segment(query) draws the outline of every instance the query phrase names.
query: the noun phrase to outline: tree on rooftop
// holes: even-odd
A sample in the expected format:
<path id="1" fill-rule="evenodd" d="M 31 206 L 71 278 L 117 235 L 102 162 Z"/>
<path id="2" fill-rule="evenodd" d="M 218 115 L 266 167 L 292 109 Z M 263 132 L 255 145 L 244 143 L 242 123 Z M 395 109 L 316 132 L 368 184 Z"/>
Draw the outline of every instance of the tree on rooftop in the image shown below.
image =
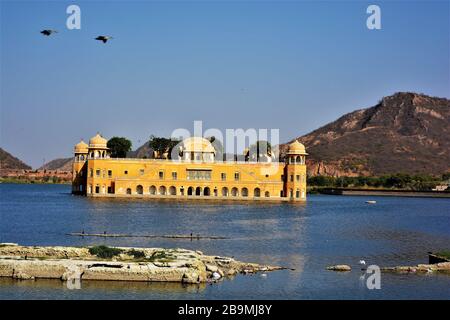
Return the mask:
<path id="1" fill-rule="evenodd" d="M 169 138 L 161 137 L 157 137 L 151 134 L 149 142 L 149 147 L 153 149 L 154 150 L 156 154 L 156 158 L 162 159 L 166 156 L 164 155 L 167 154 L 169 159 L 172 148 L 176 146 L 179 142 L 179 140 Z"/>
<path id="2" fill-rule="evenodd" d="M 266 158 L 271 156 L 272 152 L 271 147 L 272 149 L 271 145 L 268 141 L 262 140 L 258 140 L 256 143 L 251 145 L 249 149 L 249 155 L 248 153 L 249 160 L 254 161 L 256 160 L 258 162 L 262 159 L 266 159 Z"/>
<path id="3" fill-rule="evenodd" d="M 107 146 L 110 150 L 111 154 L 111 157 L 118 158 L 125 158 L 127 154 L 127 152 L 131 151 L 132 144 L 131 141 L 123 137 L 113 137 L 107 142 Z"/>

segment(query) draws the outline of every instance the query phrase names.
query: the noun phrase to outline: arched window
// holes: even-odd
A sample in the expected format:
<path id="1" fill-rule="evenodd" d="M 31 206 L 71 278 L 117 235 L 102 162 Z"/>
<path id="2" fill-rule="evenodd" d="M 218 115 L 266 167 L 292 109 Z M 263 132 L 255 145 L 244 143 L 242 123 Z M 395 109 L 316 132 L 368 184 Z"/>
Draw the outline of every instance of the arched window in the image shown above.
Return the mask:
<path id="1" fill-rule="evenodd" d="M 210 196 L 210 188 L 209 187 L 205 187 L 203 193 L 204 196 Z"/>
<path id="2" fill-rule="evenodd" d="M 254 197 L 260 197 L 260 189 L 259 188 L 255 188 L 254 191 Z"/>
<path id="3" fill-rule="evenodd" d="M 228 196 L 228 188 L 227 187 L 223 187 L 222 190 L 222 196 Z"/>
<path id="4" fill-rule="evenodd" d="M 195 193 L 196 196 L 200 196 L 202 192 L 202 188 L 201 187 L 197 187 Z"/>
<path id="5" fill-rule="evenodd" d="M 136 193 L 139 194 L 143 194 L 143 186 L 142 185 L 138 185 L 136 188 Z"/>
<path id="6" fill-rule="evenodd" d="M 175 186 L 171 186 L 169 189 L 169 195 L 176 195 L 176 190 Z"/>
<path id="7" fill-rule="evenodd" d="M 150 196 L 151 195 L 156 195 L 156 188 L 153 184 L 149 189 Z"/>
<path id="8" fill-rule="evenodd" d="M 188 190 L 188 194 L 187 192 L 188 196 L 192 196 L 193 194 L 193 187 L 189 187 Z"/>
<path id="9" fill-rule="evenodd" d="M 247 197 L 248 195 L 248 189 L 244 187 L 243 189 L 242 187 L 241 194 L 243 197 Z"/>
<path id="10" fill-rule="evenodd" d="M 269 191 L 266 191 L 265 193 L 265 197 L 270 197 L 270 195 Z"/>
<path id="11" fill-rule="evenodd" d="M 299 156 L 296 157 L 296 162 L 297 164 L 301 164 L 301 157 Z"/>
<path id="12" fill-rule="evenodd" d="M 159 189 L 159 194 L 162 195 L 166 195 L 166 187 L 164 186 L 160 186 Z"/>
<path id="13" fill-rule="evenodd" d="M 126 190 L 126 194 L 127 194 L 131 195 L 132 191 L 131 192 L 131 188 L 127 188 Z"/>
<path id="14" fill-rule="evenodd" d="M 233 187 L 231 191 L 231 195 L 235 197 L 236 196 L 238 196 L 238 189 L 235 187 Z"/>

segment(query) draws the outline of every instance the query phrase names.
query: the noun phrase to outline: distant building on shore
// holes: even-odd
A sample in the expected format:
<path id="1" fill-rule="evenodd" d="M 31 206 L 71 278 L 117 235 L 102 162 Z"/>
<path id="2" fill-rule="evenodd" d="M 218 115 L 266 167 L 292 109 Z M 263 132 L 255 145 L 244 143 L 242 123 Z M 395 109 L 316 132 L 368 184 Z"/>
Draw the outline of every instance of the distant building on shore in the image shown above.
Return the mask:
<path id="1" fill-rule="evenodd" d="M 433 187 L 432 191 L 444 191 L 448 189 L 449 185 L 448 184 L 444 184 L 442 185 L 437 185 L 434 189 Z"/>
<path id="2" fill-rule="evenodd" d="M 96 197 L 134 197 L 216 199 L 262 200 L 283 200 L 302 201 L 306 200 L 306 168 L 305 159 L 307 154 L 304 145 L 296 141 L 290 144 L 284 162 L 271 161 L 259 162 L 250 160 L 246 161 L 217 161 L 216 156 L 216 151 L 210 141 L 201 137 L 190 137 L 181 142 L 179 148 L 179 159 L 155 159 L 111 158 L 106 139 L 99 134 L 89 139 L 89 145 L 82 141 L 75 146 L 74 153 L 72 193 Z"/>

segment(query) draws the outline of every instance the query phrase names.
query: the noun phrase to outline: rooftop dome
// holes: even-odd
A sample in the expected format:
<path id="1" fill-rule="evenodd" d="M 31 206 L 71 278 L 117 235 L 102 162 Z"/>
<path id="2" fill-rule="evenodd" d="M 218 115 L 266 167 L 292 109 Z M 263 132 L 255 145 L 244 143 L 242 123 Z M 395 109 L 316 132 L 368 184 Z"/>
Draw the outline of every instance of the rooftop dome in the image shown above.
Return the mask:
<path id="1" fill-rule="evenodd" d="M 82 140 L 77 144 L 75 145 L 74 150 L 75 153 L 88 153 L 88 144 L 87 144 Z"/>
<path id="2" fill-rule="evenodd" d="M 306 150 L 304 145 L 296 140 L 293 143 L 289 144 L 289 148 L 287 154 L 292 154 L 307 155 Z"/>
<path id="3" fill-rule="evenodd" d="M 182 148 L 183 152 L 196 152 L 211 153 L 215 153 L 215 150 L 213 146 L 210 141 L 204 138 L 200 137 L 190 137 L 182 141 Z"/>
<path id="4" fill-rule="evenodd" d="M 104 138 L 98 133 L 93 137 L 89 140 L 89 148 L 107 148 L 107 140 Z"/>

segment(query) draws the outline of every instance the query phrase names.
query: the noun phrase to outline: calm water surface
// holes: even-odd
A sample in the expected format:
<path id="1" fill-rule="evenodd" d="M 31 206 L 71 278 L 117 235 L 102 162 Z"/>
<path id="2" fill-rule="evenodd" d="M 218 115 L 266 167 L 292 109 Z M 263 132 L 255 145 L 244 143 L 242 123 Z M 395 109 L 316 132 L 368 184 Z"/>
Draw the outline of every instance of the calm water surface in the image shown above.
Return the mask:
<path id="1" fill-rule="evenodd" d="M 231 280 L 212 285 L 194 285 L 83 281 L 81 290 L 69 290 L 60 280 L 17 281 L 10 279 L 0 279 L 0 299 L 281 299 L 450 299 L 450 275 L 404 275 L 382 274 L 380 290 L 367 290 L 357 261 L 364 259 L 369 264 L 385 266 L 427 263 L 427 251 L 450 249 L 450 200 L 390 197 L 369 197 L 378 201 L 376 205 L 365 204 L 366 197 L 334 196 L 309 196 L 306 204 L 210 202 L 135 200 L 102 200 L 70 195 L 70 185 L 26 185 L 0 184 L 0 242 L 14 242 L 25 245 L 73 245 L 78 246 L 100 244 L 120 246 L 161 247 L 177 247 L 200 250 L 207 254 L 233 256 L 239 260 L 286 266 L 296 269 L 269 273 L 267 277 L 240 275 Z M 225 236 L 230 240 L 186 240 L 127 238 L 110 239 L 71 237 L 65 233 L 83 231 L 87 233 L 179 234 L 195 234 Z M 351 273 L 337 273 L 324 270 L 327 265 L 345 263 L 355 267 Z"/>

